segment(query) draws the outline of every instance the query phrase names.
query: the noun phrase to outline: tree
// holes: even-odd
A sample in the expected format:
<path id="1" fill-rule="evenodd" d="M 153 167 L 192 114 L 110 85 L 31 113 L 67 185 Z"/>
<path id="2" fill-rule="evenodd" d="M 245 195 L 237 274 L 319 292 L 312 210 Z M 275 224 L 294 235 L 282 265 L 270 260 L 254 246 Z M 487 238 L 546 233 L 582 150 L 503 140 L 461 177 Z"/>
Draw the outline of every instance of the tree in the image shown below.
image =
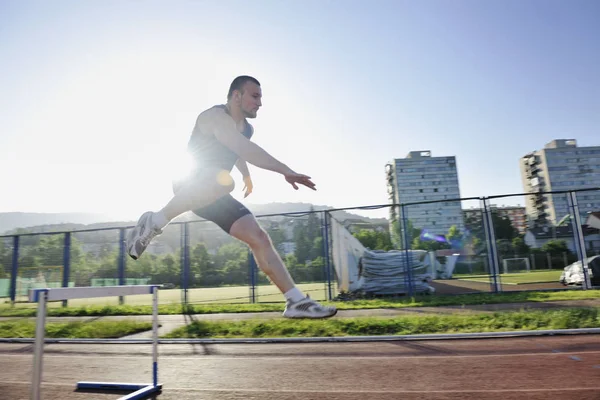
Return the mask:
<path id="1" fill-rule="evenodd" d="M 8 273 L 11 269 L 12 259 L 12 255 L 9 248 L 5 245 L 4 240 L 0 240 L 0 278 L 8 277 Z"/>
<path id="2" fill-rule="evenodd" d="M 314 243 L 314 241 L 317 237 L 321 237 L 321 223 L 320 219 L 314 211 L 314 208 L 311 206 L 306 226 L 306 232 L 308 239 L 310 243 Z"/>
<path id="3" fill-rule="evenodd" d="M 296 258 L 300 263 L 304 263 L 310 259 L 310 254 L 312 246 L 312 242 L 309 240 L 308 233 L 307 225 L 302 223 L 298 223 L 294 228 L 294 240 L 296 245 L 295 254 Z"/>
<path id="4" fill-rule="evenodd" d="M 507 257 L 511 256 L 514 252 L 513 246 L 511 241 L 507 239 L 500 239 L 496 241 L 496 248 L 498 252 L 498 254 L 502 257 Z"/>
<path id="5" fill-rule="evenodd" d="M 446 235 L 446 239 L 449 243 L 452 248 L 462 248 L 463 243 L 463 233 L 459 230 L 457 226 L 453 225 L 449 228 L 448 234 Z"/>
<path id="6" fill-rule="evenodd" d="M 541 247 L 541 251 L 546 253 L 550 253 L 552 255 L 556 255 L 564 253 L 570 254 L 570 251 L 565 240 L 550 240 Z"/>
<path id="7" fill-rule="evenodd" d="M 157 272 L 152 279 L 152 283 L 159 284 L 170 283 L 178 285 L 180 280 L 180 270 L 179 266 L 172 254 L 167 254 L 161 259 L 159 268 Z"/>
<path id="8" fill-rule="evenodd" d="M 205 243 L 198 243 L 190 250 L 190 259 L 189 264 L 191 279 L 190 286 L 196 286 L 198 285 L 202 286 L 211 280 L 211 275 L 216 275 L 215 266 L 207 249 Z"/>
<path id="9" fill-rule="evenodd" d="M 512 243 L 513 248 L 516 254 L 521 255 L 525 255 L 529 253 L 530 251 L 530 247 L 525 243 L 524 239 L 520 236 L 513 238 Z"/>
<path id="10" fill-rule="evenodd" d="M 513 227 L 512 223 L 508 217 L 500 217 L 496 211 L 492 209 L 492 222 L 494 229 L 495 236 L 497 240 L 502 239 L 512 240 L 514 238 L 518 236 L 518 231 Z M 476 237 L 483 241 L 486 241 L 483 223 L 484 214 L 482 213 L 478 215 L 472 215 L 466 218 L 465 219 L 465 226 L 473 237 Z"/>
<path id="11" fill-rule="evenodd" d="M 381 250 L 388 251 L 394 248 L 393 247 L 391 241 L 391 235 L 387 232 L 383 232 L 367 229 L 362 229 L 358 232 L 353 234 L 364 246 L 372 250 Z"/>
<path id="12" fill-rule="evenodd" d="M 286 239 L 284 231 L 277 226 L 273 226 L 275 227 L 270 227 L 266 229 L 266 230 L 270 237 L 273 244 L 276 249 L 279 249 L 282 243 L 286 242 Z"/>
<path id="13" fill-rule="evenodd" d="M 512 223 L 508 217 L 501 217 L 497 215 L 497 212 L 492 212 L 492 222 L 494 227 L 494 231 L 496 239 L 502 239 L 511 240 L 518 236 L 518 231 L 513 227 Z"/>
<path id="14" fill-rule="evenodd" d="M 316 258 L 322 257 L 324 251 L 323 244 L 323 238 L 324 237 L 320 236 L 314 239 L 312 248 L 310 254 L 310 259 L 313 260 L 318 259 Z"/>

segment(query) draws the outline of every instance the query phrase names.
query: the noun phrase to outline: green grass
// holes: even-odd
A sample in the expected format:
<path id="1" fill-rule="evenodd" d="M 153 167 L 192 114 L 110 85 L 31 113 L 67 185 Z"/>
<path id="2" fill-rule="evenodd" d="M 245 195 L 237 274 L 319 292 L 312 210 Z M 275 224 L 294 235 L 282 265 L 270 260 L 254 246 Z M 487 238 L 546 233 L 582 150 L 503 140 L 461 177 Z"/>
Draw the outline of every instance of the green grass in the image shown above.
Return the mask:
<path id="1" fill-rule="evenodd" d="M 563 290 L 565 291 L 509 292 L 496 294 L 488 293 L 483 293 L 459 295 L 446 295 L 420 296 L 412 298 L 382 299 L 357 300 L 342 302 L 324 302 L 328 304 L 335 304 L 339 310 L 386 308 L 461 306 L 490 304 L 556 301 L 571 300 L 600 299 L 600 290 Z M 216 304 L 191 304 L 186 310 L 179 304 L 159 305 L 159 314 L 180 314 L 184 312 L 195 314 L 229 313 L 265 312 L 269 311 L 282 312 L 285 303 L 234 304 L 230 303 Z M 48 316 L 96 316 L 119 315 L 148 315 L 152 313 L 152 309 L 150 305 L 96 306 L 91 305 L 79 307 L 54 307 L 48 309 Z M 12 307 L 3 304 L 0 308 L 0 316 L 9 317 L 32 317 L 36 315 L 36 309 L 31 307 Z"/>
<path id="2" fill-rule="evenodd" d="M 372 318 L 314 320 L 248 320 L 231 322 L 221 321 L 207 321 L 195 322 L 163 336 L 169 338 L 256 338 L 279 337 L 316 337 L 371 335 L 397 335 L 511 331 L 520 330 L 564 329 L 577 328 L 593 328 L 600 327 L 600 316 L 598 308 L 581 308 L 547 311 L 498 312 L 492 314 L 472 315 L 441 315 L 386 318 L 382 317 Z"/>
<path id="3" fill-rule="evenodd" d="M 250 290 L 249 286 L 223 286 L 225 287 L 203 288 L 188 289 L 188 302 L 193 303 L 204 303 L 209 304 L 216 303 L 220 304 L 227 303 L 249 303 Z M 256 293 L 259 302 L 281 302 L 285 299 L 276 286 L 270 284 L 266 285 L 260 285 L 256 287 Z M 68 301 L 69 306 L 77 307 L 84 306 L 115 306 L 119 305 L 119 297 L 104 297 L 102 298 L 76 299 Z M 323 300 L 327 298 L 327 288 L 325 283 L 307 283 L 305 284 L 298 284 L 299 289 L 308 294 L 315 300 Z M 159 291 L 159 304 L 181 304 L 183 297 L 183 291 L 180 289 L 164 289 Z M 152 295 L 145 295 L 125 296 L 125 303 L 129 305 L 150 305 L 152 302 Z M 17 300 L 20 307 L 35 307 L 35 304 L 27 303 L 27 298 L 21 295 Z M 54 302 L 49 304 L 49 307 L 61 307 L 61 302 Z M 337 292 L 337 286 L 332 281 L 332 288 L 333 294 Z"/>
<path id="4" fill-rule="evenodd" d="M 551 282 L 555 283 L 560 281 L 559 280 L 562 270 L 549 270 L 545 271 L 537 271 L 502 274 L 500 275 L 501 283 L 506 284 L 514 284 L 518 285 L 522 284 L 543 283 Z M 458 279 L 463 280 L 486 283 L 490 282 L 490 277 L 487 275 L 466 275 L 455 275 L 454 277 Z"/>
<path id="5" fill-rule="evenodd" d="M 152 322 L 122 321 L 91 321 L 87 322 L 46 323 L 46 337 L 51 338 L 116 338 L 144 331 L 152 329 Z M 34 338 L 36 325 L 35 321 L 13 320 L 0 322 L 0 338 Z"/>

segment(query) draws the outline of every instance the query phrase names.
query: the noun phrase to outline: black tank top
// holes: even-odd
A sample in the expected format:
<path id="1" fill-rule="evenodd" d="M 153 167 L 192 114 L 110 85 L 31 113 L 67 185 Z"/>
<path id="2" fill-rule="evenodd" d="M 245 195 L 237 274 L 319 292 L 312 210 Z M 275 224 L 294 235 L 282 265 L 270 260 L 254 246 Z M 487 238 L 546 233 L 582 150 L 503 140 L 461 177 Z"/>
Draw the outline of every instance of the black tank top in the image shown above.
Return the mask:
<path id="1" fill-rule="evenodd" d="M 195 131 L 190 138 L 187 148 L 194 161 L 194 165 L 196 169 L 211 168 L 220 168 L 228 171 L 232 170 L 239 157 L 239 156 L 216 139 L 213 135 L 203 134 L 204 133 Z M 252 138 L 254 131 L 252 125 L 246 121 L 245 127 L 242 133 L 247 139 Z M 227 114 L 228 111 L 225 105 L 216 105 L 211 108 L 223 108 Z"/>

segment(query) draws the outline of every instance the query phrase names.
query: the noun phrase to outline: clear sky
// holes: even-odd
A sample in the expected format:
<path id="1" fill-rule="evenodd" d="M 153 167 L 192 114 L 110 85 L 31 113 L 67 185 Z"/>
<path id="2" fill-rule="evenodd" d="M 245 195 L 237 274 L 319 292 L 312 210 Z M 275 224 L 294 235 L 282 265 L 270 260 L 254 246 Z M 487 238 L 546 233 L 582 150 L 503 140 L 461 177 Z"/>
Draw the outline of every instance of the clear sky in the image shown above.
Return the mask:
<path id="1" fill-rule="evenodd" d="M 294 191 L 280 176 L 250 166 L 256 188 L 247 203 L 303 202 L 340 207 L 387 203 L 384 165 L 394 158 L 403 158 L 412 150 L 431 150 L 434 156 L 456 155 L 462 197 L 522 192 L 518 161 L 521 156 L 559 138 L 576 138 L 580 146 L 600 145 L 600 2 L 595 0 L 438 0 L 381 0 L 223 1 L 139 0 L 53 1 L 0 0 L 0 212 L 96 212 L 135 220 L 143 211 L 159 209 L 171 196 L 170 175 L 177 169 L 198 112 L 224 102 L 230 81 L 239 74 L 250 74 L 262 81 L 263 105 L 256 120 L 254 141 L 295 170 L 312 176 L 319 189 Z M 240 174 L 234 169 L 235 197 L 242 199 Z"/>

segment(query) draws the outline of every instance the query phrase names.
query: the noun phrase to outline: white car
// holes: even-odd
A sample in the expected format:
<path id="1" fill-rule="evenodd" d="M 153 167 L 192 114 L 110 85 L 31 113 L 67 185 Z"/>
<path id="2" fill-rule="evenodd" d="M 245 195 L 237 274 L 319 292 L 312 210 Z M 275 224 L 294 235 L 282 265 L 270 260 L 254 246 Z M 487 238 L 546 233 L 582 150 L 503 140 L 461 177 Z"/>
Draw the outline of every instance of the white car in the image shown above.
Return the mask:
<path id="1" fill-rule="evenodd" d="M 582 264 L 580 260 L 565 267 L 560 277 L 559 282 L 564 285 L 582 285 L 584 278 Z M 587 258 L 588 270 L 592 286 L 596 286 L 600 284 L 600 255 Z"/>

